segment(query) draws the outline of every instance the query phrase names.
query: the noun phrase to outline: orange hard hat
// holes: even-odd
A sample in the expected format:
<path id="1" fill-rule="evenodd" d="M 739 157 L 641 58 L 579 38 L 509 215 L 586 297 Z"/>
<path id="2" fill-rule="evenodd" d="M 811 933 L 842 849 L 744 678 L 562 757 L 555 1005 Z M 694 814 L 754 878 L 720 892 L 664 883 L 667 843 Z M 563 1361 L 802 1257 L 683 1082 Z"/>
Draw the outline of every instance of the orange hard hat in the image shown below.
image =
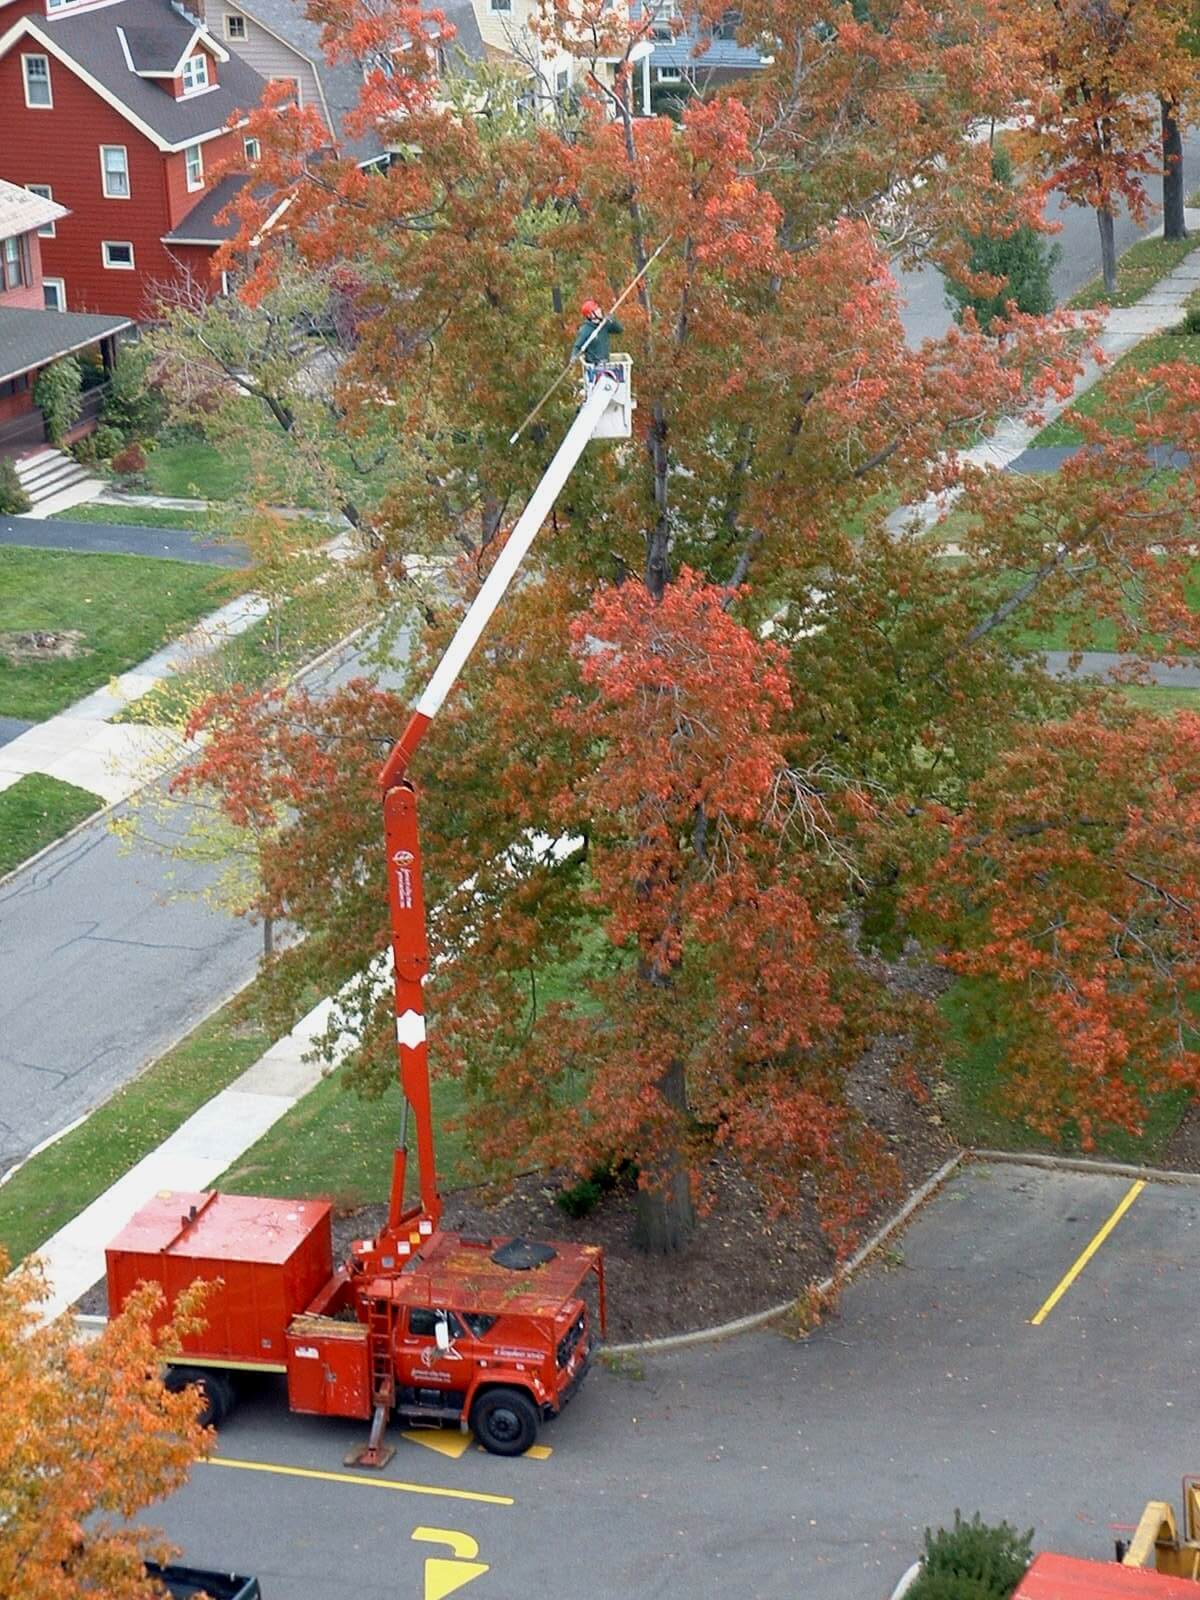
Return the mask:
<path id="1" fill-rule="evenodd" d="M 581 312 L 584 317 L 588 319 L 599 318 L 603 316 L 603 310 L 599 303 L 593 299 L 586 299 L 581 306 Z"/>

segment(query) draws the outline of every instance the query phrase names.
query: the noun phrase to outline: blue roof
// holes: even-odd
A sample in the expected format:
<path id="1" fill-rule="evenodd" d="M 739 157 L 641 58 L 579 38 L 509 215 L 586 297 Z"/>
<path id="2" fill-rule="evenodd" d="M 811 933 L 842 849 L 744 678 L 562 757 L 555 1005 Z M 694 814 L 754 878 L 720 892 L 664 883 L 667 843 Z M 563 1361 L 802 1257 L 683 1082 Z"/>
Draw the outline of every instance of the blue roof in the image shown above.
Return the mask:
<path id="1" fill-rule="evenodd" d="M 701 72 L 712 70 L 757 70 L 764 66 L 764 59 L 758 50 L 724 38 L 704 38 L 686 31 L 667 41 L 656 41 L 650 61 L 652 68 L 674 70 L 690 69 Z"/>

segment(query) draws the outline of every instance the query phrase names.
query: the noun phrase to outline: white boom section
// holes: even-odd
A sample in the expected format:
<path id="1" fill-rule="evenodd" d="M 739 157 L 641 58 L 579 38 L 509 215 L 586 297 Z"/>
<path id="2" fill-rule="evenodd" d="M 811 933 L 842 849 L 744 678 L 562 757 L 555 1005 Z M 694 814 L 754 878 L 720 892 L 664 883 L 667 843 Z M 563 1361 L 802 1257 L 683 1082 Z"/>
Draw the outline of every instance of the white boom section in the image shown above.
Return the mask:
<path id="1" fill-rule="evenodd" d="M 416 707 L 417 713 L 429 718 L 435 717 L 497 606 L 593 434 L 597 422 L 618 391 L 618 382 L 601 376 L 593 384 L 584 403 L 537 486 L 484 583 L 464 617 Z"/>

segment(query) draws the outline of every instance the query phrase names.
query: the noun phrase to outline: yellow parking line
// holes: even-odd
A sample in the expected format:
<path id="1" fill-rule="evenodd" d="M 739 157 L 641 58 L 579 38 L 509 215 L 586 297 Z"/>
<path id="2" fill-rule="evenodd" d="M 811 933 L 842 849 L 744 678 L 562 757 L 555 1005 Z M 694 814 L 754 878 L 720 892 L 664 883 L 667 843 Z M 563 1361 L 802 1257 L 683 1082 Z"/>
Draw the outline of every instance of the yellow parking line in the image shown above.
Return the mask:
<path id="1" fill-rule="evenodd" d="M 512 1497 L 481 1492 L 439 1487 L 394 1480 L 303 1468 L 280 1464 L 218 1457 L 207 1457 L 207 1465 L 302 1478 L 341 1483 L 392 1491 L 509 1506 L 515 1503 Z"/>
<path id="2" fill-rule="evenodd" d="M 1051 1311 L 1070 1287 L 1115 1228 L 1146 1185 L 1144 1180 L 1135 1180 L 1107 1220 L 1084 1249 L 1031 1320 L 1032 1325 L 1040 1326 Z"/>

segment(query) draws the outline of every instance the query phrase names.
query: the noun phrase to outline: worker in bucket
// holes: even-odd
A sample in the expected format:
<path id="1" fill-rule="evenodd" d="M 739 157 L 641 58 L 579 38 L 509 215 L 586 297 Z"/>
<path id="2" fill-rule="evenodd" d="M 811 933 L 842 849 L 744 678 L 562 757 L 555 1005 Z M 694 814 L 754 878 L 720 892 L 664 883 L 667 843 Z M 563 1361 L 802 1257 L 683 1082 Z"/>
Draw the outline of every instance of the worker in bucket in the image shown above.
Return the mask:
<path id="1" fill-rule="evenodd" d="M 623 333 L 623 326 L 612 317 L 607 317 L 599 303 L 593 299 L 586 299 L 581 308 L 583 320 L 575 338 L 571 353 L 572 359 L 581 356 L 585 364 L 585 375 L 589 384 L 602 375 L 617 379 L 621 376 L 614 368 L 607 366 L 611 356 L 611 335 Z"/>

